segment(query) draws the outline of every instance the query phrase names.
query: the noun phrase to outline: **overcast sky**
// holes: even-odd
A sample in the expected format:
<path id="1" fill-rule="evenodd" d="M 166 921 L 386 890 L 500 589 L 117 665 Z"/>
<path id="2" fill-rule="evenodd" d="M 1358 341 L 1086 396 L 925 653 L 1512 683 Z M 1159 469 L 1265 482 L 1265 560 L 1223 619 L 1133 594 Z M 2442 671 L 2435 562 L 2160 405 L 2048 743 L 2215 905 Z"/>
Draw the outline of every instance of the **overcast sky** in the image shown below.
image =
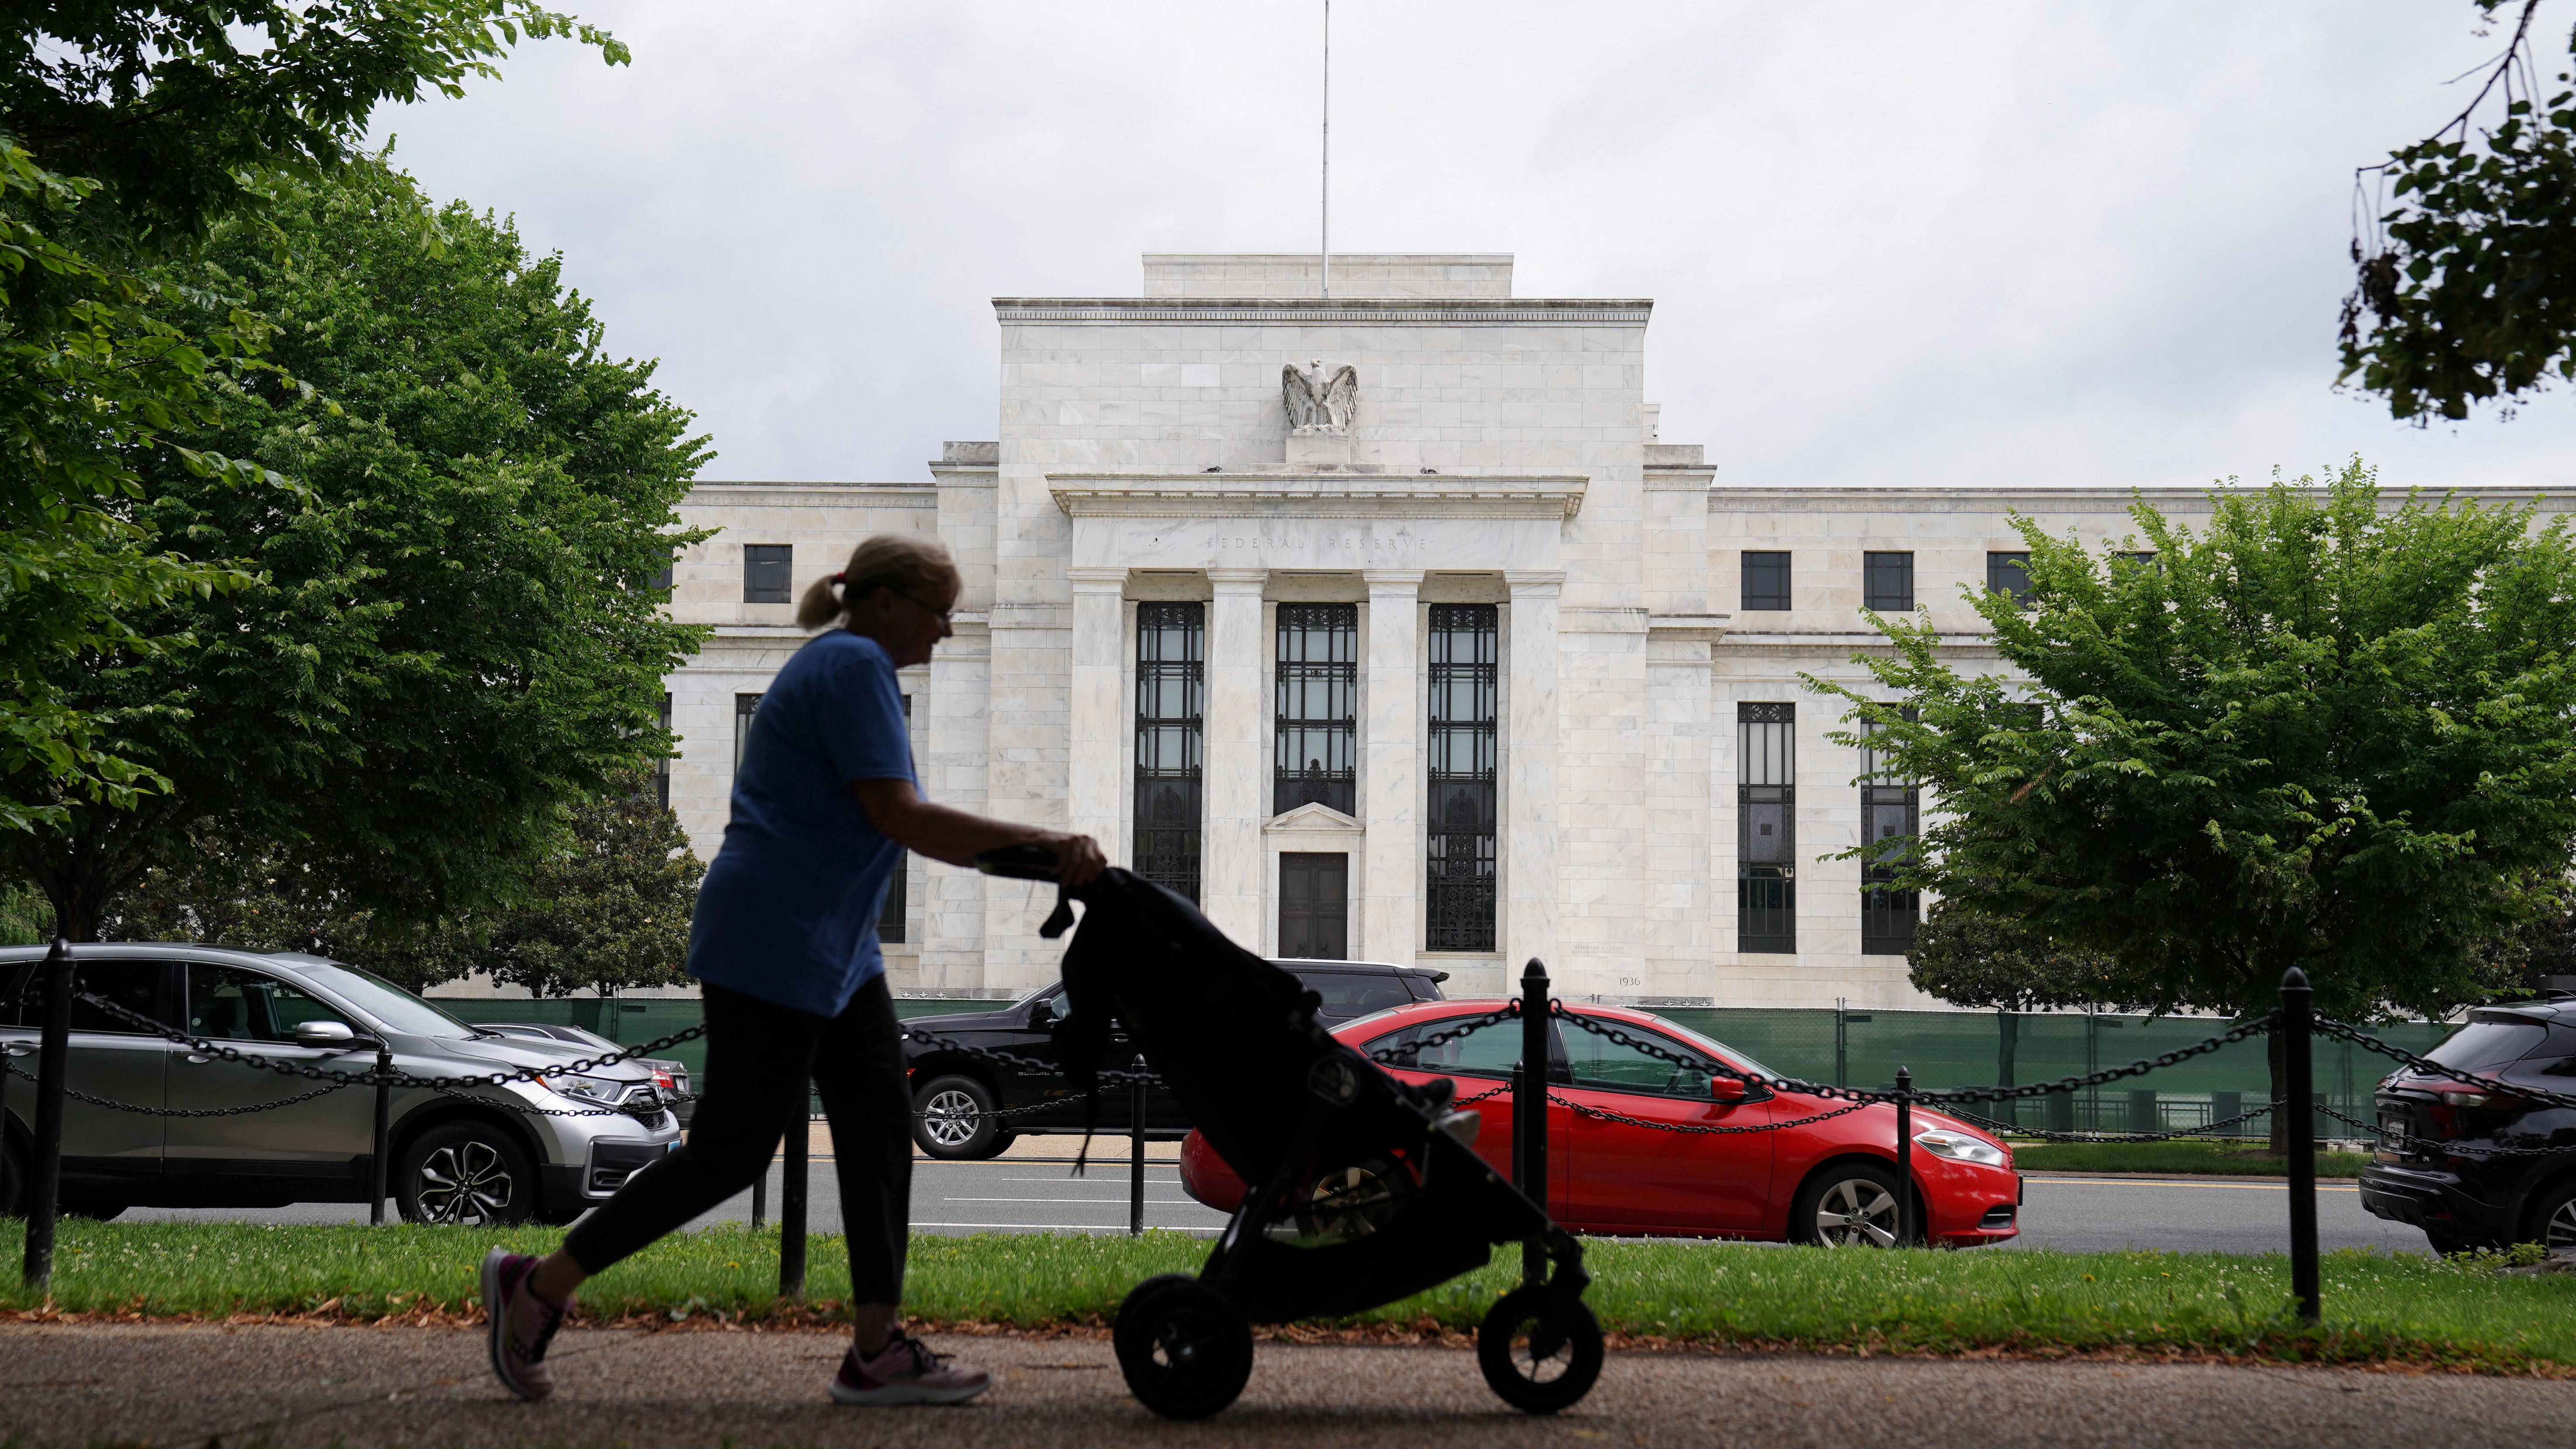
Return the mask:
<path id="1" fill-rule="evenodd" d="M 2443 86 L 2502 45 L 2474 35 L 2469 0 L 2218 3 L 1509 3 L 1481 0 L 1343 0 L 1333 8 L 1334 250 L 1513 252 L 1520 296 L 1652 297 L 1647 399 L 1663 403 L 1663 440 L 1707 443 L 1723 485 L 2161 485 L 2311 471 L 2360 452 L 2392 483 L 2564 485 L 2576 456 L 2576 395 L 2545 394 L 2519 416 L 2413 430 L 2372 400 L 2334 393 L 2336 307 L 2347 286 L 2352 168 L 2439 126 L 2475 85 Z M 1144 251 L 1312 251 L 1317 243 L 1318 0 L 940 4 L 810 0 L 570 0 L 634 49 L 624 69 L 561 41 L 525 47 L 464 100 L 386 109 L 377 128 L 431 193 L 515 215 L 532 247 L 561 251 L 619 353 L 661 358 L 660 382 L 714 437 L 713 479 L 921 480 L 941 440 L 995 437 L 996 295 L 1134 296 Z M 2544 57 L 2558 69 L 2576 2 L 2543 9 Z"/>

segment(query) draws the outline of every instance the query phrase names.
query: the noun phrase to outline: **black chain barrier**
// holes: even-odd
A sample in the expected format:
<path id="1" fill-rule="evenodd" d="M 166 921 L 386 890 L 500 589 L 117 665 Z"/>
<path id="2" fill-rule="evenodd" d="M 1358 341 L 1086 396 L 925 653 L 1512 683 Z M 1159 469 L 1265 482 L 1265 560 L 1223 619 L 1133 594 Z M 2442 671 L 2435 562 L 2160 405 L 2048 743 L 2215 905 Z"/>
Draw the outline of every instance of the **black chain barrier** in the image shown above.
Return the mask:
<path id="1" fill-rule="evenodd" d="M 323 1068 L 312 1063 L 277 1059 L 178 1031 L 115 1002 L 89 993 L 79 993 L 76 998 L 152 1035 L 212 1057 L 251 1068 L 346 1086 L 385 1084 L 391 1086 L 447 1091 L 455 1088 L 523 1083 L 544 1086 L 546 1078 L 584 1075 L 600 1068 L 642 1057 L 703 1036 L 707 1028 L 703 1023 L 645 1044 L 598 1057 L 586 1057 L 562 1065 L 456 1076 L 421 1077 L 399 1071 L 381 1072 L 374 1067 L 357 1073 Z M 623 1109 L 602 1109 L 606 1115 L 623 1115 Z M 589 1115 L 577 1112 L 554 1115 Z"/>
<path id="2" fill-rule="evenodd" d="M 2313 1024 L 2318 1033 L 2339 1039 L 2401 1062 L 2420 1074 L 2436 1075 L 2541 1104 L 2562 1107 L 2576 1107 L 2576 1096 L 2521 1085 L 2505 1086 L 2492 1076 L 2480 1076 L 2436 1063 L 2378 1039 L 2357 1027 L 2331 1018 L 2316 1017 Z"/>

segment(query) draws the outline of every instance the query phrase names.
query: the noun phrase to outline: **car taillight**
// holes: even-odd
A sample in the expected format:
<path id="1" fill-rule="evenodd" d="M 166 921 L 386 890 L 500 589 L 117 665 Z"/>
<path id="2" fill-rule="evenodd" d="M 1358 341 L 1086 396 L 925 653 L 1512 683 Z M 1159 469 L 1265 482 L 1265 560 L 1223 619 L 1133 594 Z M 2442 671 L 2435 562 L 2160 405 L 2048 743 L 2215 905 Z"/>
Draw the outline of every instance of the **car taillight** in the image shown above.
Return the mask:
<path id="1" fill-rule="evenodd" d="M 2521 1106 L 2520 1099 L 2508 1093 L 2479 1086 L 2458 1084 L 2438 1087 L 2434 1089 L 2441 1104 L 2458 1109 L 2510 1109 Z"/>
<path id="2" fill-rule="evenodd" d="M 676 1091 L 676 1086 L 673 1078 L 668 1072 L 656 1070 L 653 1074 L 653 1080 L 656 1087 L 664 1091 Z"/>

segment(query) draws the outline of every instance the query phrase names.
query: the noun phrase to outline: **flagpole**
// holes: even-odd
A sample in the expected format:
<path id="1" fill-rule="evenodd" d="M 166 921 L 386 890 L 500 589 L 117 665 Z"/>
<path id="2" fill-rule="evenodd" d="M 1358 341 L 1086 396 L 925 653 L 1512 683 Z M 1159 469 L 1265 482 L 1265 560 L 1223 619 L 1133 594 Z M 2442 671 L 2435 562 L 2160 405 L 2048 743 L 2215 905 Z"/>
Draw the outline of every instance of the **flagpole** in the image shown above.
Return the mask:
<path id="1" fill-rule="evenodd" d="M 1324 25 L 1323 48 L 1321 244 L 1321 295 L 1328 300 L 1330 296 L 1329 204 L 1329 145 L 1330 129 L 1329 114 L 1330 0 L 1323 0 L 1323 17 Z"/>

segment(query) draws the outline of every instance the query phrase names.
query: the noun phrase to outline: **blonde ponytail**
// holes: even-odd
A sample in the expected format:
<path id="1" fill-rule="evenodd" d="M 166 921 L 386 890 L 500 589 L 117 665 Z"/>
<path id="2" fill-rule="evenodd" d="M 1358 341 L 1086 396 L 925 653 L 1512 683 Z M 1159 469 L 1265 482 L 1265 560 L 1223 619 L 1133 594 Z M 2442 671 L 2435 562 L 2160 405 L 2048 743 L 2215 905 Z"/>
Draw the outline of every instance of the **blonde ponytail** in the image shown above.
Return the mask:
<path id="1" fill-rule="evenodd" d="M 915 534 L 885 534 L 865 539 L 854 549 L 844 570 L 815 581 L 804 593 L 797 607 L 796 622 L 806 629 L 817 629 L 842 621 L 850 598 L 863 598 L 879 586 L 917 595 L 954 593 L 961 580 L 951 555 L 937 539 Z"/>

